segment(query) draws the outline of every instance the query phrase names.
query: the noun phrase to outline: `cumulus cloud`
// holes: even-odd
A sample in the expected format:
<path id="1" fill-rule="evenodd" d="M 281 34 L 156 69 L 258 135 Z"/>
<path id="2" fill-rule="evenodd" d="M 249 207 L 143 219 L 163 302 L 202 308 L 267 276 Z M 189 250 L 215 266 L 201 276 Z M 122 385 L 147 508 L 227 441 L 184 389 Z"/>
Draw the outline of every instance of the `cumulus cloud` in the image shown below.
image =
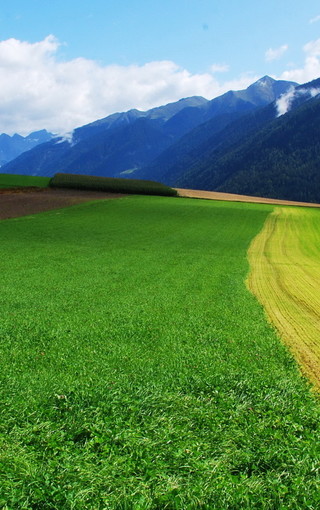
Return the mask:
<path id="1" fill-rule="evenodd" d="M 244 75 L 233 81 L 221 83 L 210 73 L 194 74 L 170 61 L 157 61 L 144 64 L 127 66 L 113 65 L 104 66 L 95 61 L 81 58 L 65 61 L 59 59 L 59 41 L 52 34 L 41 41 L 33 43 L 12 39 L 0 41 L 0 132 L 27 134 L 42 127 L 60 134 L 68 133 L 76 127 L 101 118 L 118 111 L 124 111 L 134 108 L 144 110 L 193 95 L 200 95 L 210 99 L 219 95 L 232 88 L 239 89 L 247 87 L 257 77 L 252 75 Z"/>
<path id="2" fill-rule="evenodd" d="M 278 48 L 274 49 L 270 48 L 266 51 L 265 56 L 266 61 L 269 62 L 280 59 L 288 49 L 288 45 L 283 45 Z"/>
<path id="3" fill-rule="evenodd" d="M 298 68 L 293 69 L 283 72 L 279 78 L 284 80 L 295 81 L 299 83 L 305 83 L 312 80 L 320 77 L 320 39 L 316 39 L 318 40 L 311 41 L 304 45 L 303 50 L 305 54 L 305 57 L 303 66 Z"/>

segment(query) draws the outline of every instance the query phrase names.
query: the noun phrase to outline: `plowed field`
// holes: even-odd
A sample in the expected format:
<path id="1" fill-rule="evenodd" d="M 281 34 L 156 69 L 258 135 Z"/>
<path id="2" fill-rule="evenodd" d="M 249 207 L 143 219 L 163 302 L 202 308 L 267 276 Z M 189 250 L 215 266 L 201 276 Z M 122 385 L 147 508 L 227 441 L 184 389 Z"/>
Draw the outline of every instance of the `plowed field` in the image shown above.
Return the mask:
<path id="1" fill-rule="evenodd" d="M 21 188 L 21 189 L 8 190 L 4 189 L 0 190 L 0 220 L 38 213 L 54 209 L 57 209 L 93 200 L 116 198 L 124 196 L 120 194 L 100 192 L 76 190 L 47 188 L 45 189 L 40 188 L 36 189 Z"/>
<path id="2" fill-rule="evenodd" d="M 319 211 L 297 208 L 277 208 L 267 219 L 263 229 L 250 246 L 249 257 L 252 270 L 248 282 L 249 287 L 265 308 L 270 318 L 293 353 L 301 366 L 304 373 L 309 376 L 316 386 L 320 389 L 320 232 Z"/>

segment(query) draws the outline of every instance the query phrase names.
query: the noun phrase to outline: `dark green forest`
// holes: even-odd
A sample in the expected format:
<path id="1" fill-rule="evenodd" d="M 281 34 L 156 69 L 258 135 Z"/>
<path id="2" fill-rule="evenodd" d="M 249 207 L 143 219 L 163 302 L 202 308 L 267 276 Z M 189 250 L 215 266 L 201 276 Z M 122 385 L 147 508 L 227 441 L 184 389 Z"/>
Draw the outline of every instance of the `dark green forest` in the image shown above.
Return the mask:
<path id="1" fill-rule="evenodd" d="M 268 123 L 254 134 L 231 145 L 228 151 L 216 149 L 205 159 L 200 160 L 187 172 L 179 178 L 177 185 L 186 188 L 193 186 L 199 189 L 212 190 L 282 199 L 316 202 L 320 201 L 319 173 L 320 159 L 320 99 L 314 98 L 306 102 L 294 110 Z M 242 117 L 239 122 L 245 122 L 246 118 Z"/>

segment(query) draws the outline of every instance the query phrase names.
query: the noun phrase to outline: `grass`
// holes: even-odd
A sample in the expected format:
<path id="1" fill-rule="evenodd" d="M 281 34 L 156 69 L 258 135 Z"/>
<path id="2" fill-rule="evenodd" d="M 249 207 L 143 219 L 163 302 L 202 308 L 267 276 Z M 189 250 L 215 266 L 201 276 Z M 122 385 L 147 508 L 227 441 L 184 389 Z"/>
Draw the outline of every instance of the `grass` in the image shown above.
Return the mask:
<path id="1" fill-rule="evenodd" d="M 174 189 L 155 181 L 119 178 L 103 177 L 97 177 L 89 175 L 83 175 L 62 173 L 58 173 L 50 180 L 50 185 L 54 187 L 103 191 L 120 193 L 139 194 L 169 196 L 177 196 L 177 191 Z"/>
<path id="2" fill-rule="evenodd" d="M 320 407 L 290 354 L 267 321 L 262 307 L 247 289 L 244 282 L 248 271 L 247 250 L 252 239 L 261 229 L 272 207 L 254 204 L 229 203 L 158 197 L 132 197 L 98 202 L 32 216 L 0 222 L 1 295 L 0 350 L 2 369 L 0 373 L 0 440 L 1 444 L 0 507 L 10 509 L 133 509 L 137 510 L 246 509 L 319 509 L 319 449 Z"/>
<path id="3" fill-rule="evenodd" d="M 35 176 L 22 175 L 6 174 L 0 174 L 0 188 L 29 187 L 48 187 L 50 180 L 50 178 Z"/>
<path id="4" fill-rule="evenodd" d="M 269 216 L 263 229 L 253 242 L 250 251 L 250 256 L 252 271 L 249 281 L 249 286 L 266 309 L 272 321 L 276 326 L 284 340 L 288 344 L 301 365 L 302 369 L 320 389 L 320 346 L 319 335 L 320 313 L 320 227 L 319 223 L 320 211 L 314 209 L 278 207 L 273 214 Z"/>

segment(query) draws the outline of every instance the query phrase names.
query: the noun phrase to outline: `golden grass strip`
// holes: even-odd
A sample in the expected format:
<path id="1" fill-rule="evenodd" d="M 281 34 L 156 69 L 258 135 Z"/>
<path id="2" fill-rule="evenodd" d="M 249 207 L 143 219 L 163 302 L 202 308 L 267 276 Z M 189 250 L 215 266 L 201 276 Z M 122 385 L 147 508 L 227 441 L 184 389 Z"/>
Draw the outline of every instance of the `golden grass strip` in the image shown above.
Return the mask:
<path id="1" fill-rule="evenodd" d="M 320 210 L 291 207 L 278 207 L 268 216 L 263 229 L 252 242 L 248 253 L 251 269 L 247 283 L 249 288 L 263 305 L 271 321 L 275 325 L 284 341 L 290 348 L 301 367 L 303 373 L 320 389 Z"/>
<path id="2" fill-rule="evenodd" d="M 252 196 L 243 195 L 220 192 L 188 189 L 175 188 L 178 193 L 180 197 L 190 198 L 194 198 L 210 200 L 217 200 L 237 202 L 256 203 L 261 203 L 275 205 L 304 206 L 302 207 L 320 208 L 320 204 L 314 203 L 292 201 Z"/>

